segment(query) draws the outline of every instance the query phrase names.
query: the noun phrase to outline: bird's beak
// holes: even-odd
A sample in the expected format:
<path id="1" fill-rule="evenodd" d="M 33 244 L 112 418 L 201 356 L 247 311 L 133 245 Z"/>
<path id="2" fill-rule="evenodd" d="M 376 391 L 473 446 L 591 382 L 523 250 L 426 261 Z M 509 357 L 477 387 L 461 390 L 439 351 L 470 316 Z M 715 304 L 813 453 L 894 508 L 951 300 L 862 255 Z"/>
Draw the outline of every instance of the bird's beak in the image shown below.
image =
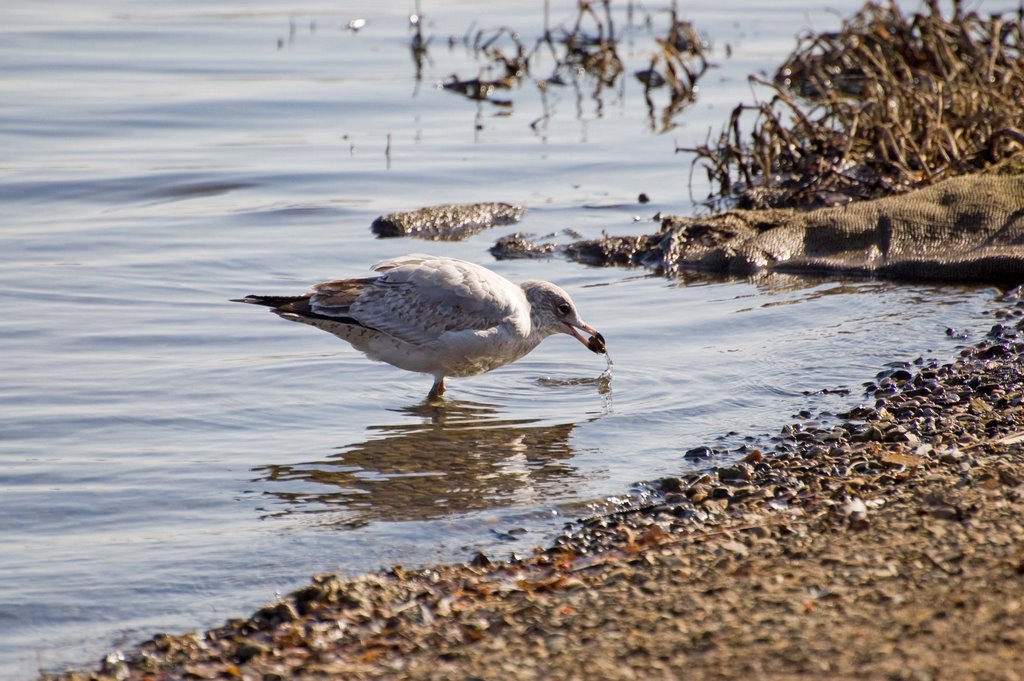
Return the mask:
<path id="1" fill-rule="evenodd" d="M 592 327 L 582 322 L 578 324 L 567 322 L 563 322 L 571 335 L 593 352 L 602 355 L 605 351 L 605 345 L 603 336 Z M 579 331 L 581 330 L 591 336 L 588 338 L 584 337 Z"/>

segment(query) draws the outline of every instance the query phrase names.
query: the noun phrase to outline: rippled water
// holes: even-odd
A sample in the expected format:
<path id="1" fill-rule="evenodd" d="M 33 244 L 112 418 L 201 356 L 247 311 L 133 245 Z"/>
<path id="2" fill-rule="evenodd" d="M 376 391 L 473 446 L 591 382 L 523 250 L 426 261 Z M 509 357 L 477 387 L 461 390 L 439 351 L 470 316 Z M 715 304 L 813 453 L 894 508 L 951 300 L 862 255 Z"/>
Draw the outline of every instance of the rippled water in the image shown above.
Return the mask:
<path id="1" fill-rule="evenodd" d="M 944 329 L 985 330 L 989 290 L 773 278 L 755 281 L 667 281 L 639 271 L 591 269 L 557 260 L 493 262 L 486 250 L 507 227 L 456 244 L 373 239 L 367 227 L 378 214 L 445 201 L 505 200 L 531 207 L 520 229 L 543 235 L 571 228 L 585 235 L 650 232 L 654 212 L 691 212 L 689 159 L 673 150 L 703 140 L 749 92 L 745 77 L 782 59 L 799 28 L 836 26 L 836 15 L 815 5 L 723 2 L 688 16 L 713 42 L 715 67 L 704 79 L 699 99 L 662 135 L 632 78 L 598 94 L 586 79 L 541 93 L 533 83 L 505 95 L 513 106 L 475 103 L 435 87 L 452 73 L 474 78 L 481 68 L 460 40 L 477 29 L 507 25 L 536 38 L 543 24 L 542 3 L 528 11 L 519 3 L 451 3 L 421 3 L 430 45 L 420 82 L 410 53 L 407 3 L 362 3 L 349 6 L 149 2 L 21 3 L 4 9 L 0 176 L 0 375 L 0 666 L 6 678 L 28 678 L 38 669 L 91 661 L 113 646 L 136 642 L 155 631 L 208 627 L 296 587 L 313 573 L 465 559 L 478 549 L 498 556 L 543 544 L 579 505 L 686 467 L 685 449 L 774 432 L 798 409 L 837 409 L 861 399 L 859 387 L 889 360 L 950 355 L 961 340 Z M 422 404 L 431 380 L 369 362 L 331 336 L 227 300 L 250 293 L 294 293 L 321 279 L 363 274 L 370 262 L 411 251 L 441 253 L 482 262 L 513 279 L 549 278 L 569 289 L 588 322 L 605 334 L 615 363 L 611 384 L 598 380 L 606 363 L 567 337 L 553 338 L 521 362 L 480 377 L 452 380 L 444 409 Z M 631 31 L 621 10 L 616 16 L 629 69 L 647 66 L 651 43 L 639 10 Z M 552 3 L 553 22 L 572 17 L 571 3 Z M 655 30 L 664 30 L 662 6 L 648 6 Z M 368 25 L 357 34 L 342 27 L 361 16 Z M 857 4 L 837 1 L 830 7 L 848 15 Z M 694 196 L 707 193 L 695 173 Z"/>

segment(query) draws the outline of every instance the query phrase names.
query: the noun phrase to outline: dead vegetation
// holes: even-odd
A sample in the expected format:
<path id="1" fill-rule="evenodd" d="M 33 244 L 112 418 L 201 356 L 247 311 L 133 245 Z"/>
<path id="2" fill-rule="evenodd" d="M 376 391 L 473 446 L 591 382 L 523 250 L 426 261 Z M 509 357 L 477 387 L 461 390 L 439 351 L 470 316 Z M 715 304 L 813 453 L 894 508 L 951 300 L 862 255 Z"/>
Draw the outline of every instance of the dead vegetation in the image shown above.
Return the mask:
<path id="1" fill-rule="evenodd" d="M 751 76 L 752 82 L 770 89 L 770 101 L 736 107 L 717 139 L 695 149 L 678 149 L 695 152 L 719 198 L 739 197 L 741 207 L 791 206 L 809 208 L 904 192 L 949 177 L 984 168 L 1020 150 L 1024 142 L 1024 28 L 1021 14 L 981 16 L 954 1 L 951 17 L 944 17 L 936 0 L 930 0 L 925 11 L 905 16 L 895 4 L 869 3 L 837 32 L 805 36 L 771 81 Z"/>
<path id="2" fill-rule="evenodd" d="M 707 58 L 708 44 L 697 32 L 692 23 L 679 19 L 674 5 L 671 9 L 671 19 L 668 35 L 664 38 L 655 38 L 660 49 L 652 55 L 650 65 L 647 69 L 636 72 L 635 76 L 645 85 L 644 93 L 652 126 L 663 132 L 673 128 L 673 118 L 695 100 L 698 90 L 698 79 L 704 75 L 710 66 Z M 654 89 L 668 87 L 669 100 L 659 113 L 652 96 Z M 659 125 L 655 126 L 655 119 L 659 118 Z"/>
<path id="3" fill-rule="evenodd" d="M 471 48 L 474 56 L 484 65 L 477 78 L 461 79 L 454 74 L 442 85 L 445 89 L 454 91 L 473 99 L 490 99 L 496 90 L 509 89 L 524 82 L 531 74 L 531 64 L 537 64 L 539 53 L 547 51 L 555 64 L 549 76 L 539 79 L 542 88 L 549 85 L 564 85 L 580 75 L 593 79 L 597 94 L 604 88 L 613 87 L 623 71 L 623 65 L 617 51 L 617 42 L 609 0 L 601 1 L 602 13 L 595 9 L 594 3 L 581 0 L 577 4 L 577 13 L 571 27 L 551 29 L 546 23 L 544 33 L 530 47 L 517 30 L 506 26 L 490 29 L 481 29 L 461 41 Z M 493 75 L 486 78 L 485 72 Z"/>
<path id="4" fill-rule="evenodd" d="M 616 31 L 611 0 L 577 0 L 575 18 L 552 28 L 550 22 L 550 7 L 545 4 L 545 31 L 532 43 L 511 26 L 470 30 L 461 39 L 449 38 L 449 48 L 460 44 L 469 49 L 481 66 L 476 76 L 468 78 L 453 74 L 442 84 L 443 88 L 477 101 L 486 101 L 499 106 L 511 106 L 512 102 L 499 96 L 531 80 L 543 94 L 553 87 L 573 87 L 579 97 L 588 96 L 596 102 L 600 111 L 605 93 L 621 93 L 626 66 L 619 53 L 620 34 Z M 642 28 L 651 33 L 655 43 L 647 68 L 635 72 L 635 76 L 643 85 L 652 130 L 663 132 L 674 127 L 673 118 L 695 100 L 698 80 L 708 70 L 707 45 L 690 22 L 679 19 L 673 5 L 667 32 L 663 38 L 653 33 L 654 19 L 647 13 Z M 419 75 L 428 41 L 418 29 L 411 43 Z M 627 8 L 627 31 L 639 28 L 634 22 L 635 8 L 631 2 Z M 663 87 L 667 93 L 667 102 L 657 103 L 653 93 Z M 544 121 L 545 116 L 530 124 L 535 128 Z"/>

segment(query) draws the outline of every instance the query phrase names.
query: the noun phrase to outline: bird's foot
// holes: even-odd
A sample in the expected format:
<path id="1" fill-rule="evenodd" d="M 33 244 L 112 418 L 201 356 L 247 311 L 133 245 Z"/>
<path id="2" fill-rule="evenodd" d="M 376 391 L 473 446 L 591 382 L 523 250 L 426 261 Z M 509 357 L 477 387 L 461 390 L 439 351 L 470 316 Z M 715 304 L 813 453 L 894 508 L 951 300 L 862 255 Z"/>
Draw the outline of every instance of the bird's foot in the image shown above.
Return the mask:
<path id="1" fill-rule="evenodd" d="M 428 401 L 435 401 L 440 400 L 446 389 L 443 376 L 434 383 L 427 397 Z"/>

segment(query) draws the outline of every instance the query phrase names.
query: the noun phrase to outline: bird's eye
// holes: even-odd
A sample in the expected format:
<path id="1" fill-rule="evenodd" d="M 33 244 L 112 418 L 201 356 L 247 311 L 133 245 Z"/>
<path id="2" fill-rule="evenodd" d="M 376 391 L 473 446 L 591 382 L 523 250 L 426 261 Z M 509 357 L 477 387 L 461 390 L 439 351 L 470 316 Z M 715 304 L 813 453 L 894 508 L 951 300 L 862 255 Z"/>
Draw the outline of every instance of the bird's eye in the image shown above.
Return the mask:
<path id="1" fill-rule="evenodd" d="M 570 314 L 571 310 L 571 306 L 567 303 L 564 302 L 558 305 L 557 310 L 559 314 L 564 316 Z"/>

